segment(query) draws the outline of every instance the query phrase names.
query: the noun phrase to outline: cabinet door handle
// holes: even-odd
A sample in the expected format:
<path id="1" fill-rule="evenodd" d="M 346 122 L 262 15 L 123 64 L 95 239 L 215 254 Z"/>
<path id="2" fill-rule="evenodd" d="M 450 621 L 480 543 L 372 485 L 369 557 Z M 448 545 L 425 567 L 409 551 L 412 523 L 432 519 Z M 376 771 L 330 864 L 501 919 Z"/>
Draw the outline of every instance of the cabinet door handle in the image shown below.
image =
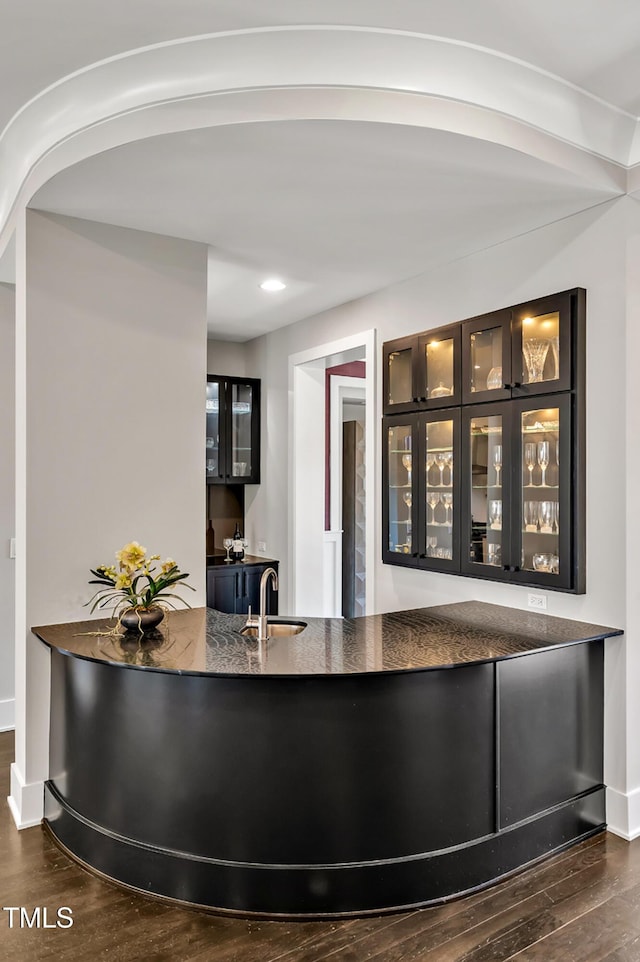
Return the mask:
<path id="1" fill-rule="evenodd" d="M 503 389 L 511 389 L 511 387 L 515 385 L 513 385 L 509 383 L 503 383 Z"/>
<path id="2" fill-rule="evenodd" d="M 514 565 L 516 566 L 508 565 L 503 565 L 503 570 L 511 572 L 516 572 L 520 571 L 520 566 Z"/>
<path id="3" fill-rule="evenodd" d="M 414 558 L 416 558 L 420 557 L 419 553 L 417 552 L 413 552 L 411 556 Z"/>
<path id="4" fill-rule="evenodd" d="M 428 397 L 424 396 L 422 397 L 420 397 L 419 400 L 421 402 L 426 402 L 428 399 Z"/>
<path id="5" fill-rule="evenodd" d="M 522 386 L 521 382 L 516 381 L 510 386 L 513 388 L 518 388 Z"/>
<path id="6" fill-rule="evenodd" d="M 414 403 L 418 403 L 420 400 L 420 398 L 416 396 L 412 398 L 412 400 Z"/>

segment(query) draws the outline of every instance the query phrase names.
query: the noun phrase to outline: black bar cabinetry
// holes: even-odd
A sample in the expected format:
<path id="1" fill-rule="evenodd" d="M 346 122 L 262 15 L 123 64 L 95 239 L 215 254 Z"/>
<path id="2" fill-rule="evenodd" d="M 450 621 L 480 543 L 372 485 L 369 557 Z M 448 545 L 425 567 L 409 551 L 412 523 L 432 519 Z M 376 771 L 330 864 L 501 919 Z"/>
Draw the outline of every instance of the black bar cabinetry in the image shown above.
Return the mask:
<path id="1" fill-rule="evenodd" d="M 260 482 L 260 379 L 226 377 L 212 375 L 207 377 L 206 406 L 206 483 L 231 484 L 256 484 Z"/>
<path id="2" fill-rule="evenodd" d="M 460 325 L 453 325 L 417 335 L 386 342 L 383 347 L 384 357 L 384 410 L 385 414 L 409 412 L 418 409 L 440 408 L 460 404 L 461 364 L 461 334 Z"/>
<path id="3" fill-rule="evenodd" d="M 383 562 L 578 593 L 585 592 L 585 471 L 584 460 L 585 410 L 585 290 L 577 289 L 473 318 L 460 324 L 461 363 L 457 366 L 458 380 L 438 410 L 423 410 L 432 398 L 403 403 L 403 412 L 387 413 L 383 419 Z M 402 342 L 394 341 L 384 347 L 386 411 L 390 392 L 399 390 L 390 380 L 388 358 L 402 355 Z M 439 331 L 402 339 L 415 345 L 441 339 Z M 463 400 L 450 407 L 450 398 Z"/>
<path id="4" fill-rule="evenodd" d="M 234 614 L 247 614 L 250 606 L 255 615 L 259 610 L 259 588 L 262 575 L 267 568 L 274 568 L 277 574 L 279 565 L 278 561 L 248 556 L 247 561 L 226 563 L 224 557 L 208 559 L 207 570 L 207 607 L 213 608 L 219 611 Z M 274 590 L 270 579 L 267 589 L 267 615 L 278 615 L 278 592 Z"/>

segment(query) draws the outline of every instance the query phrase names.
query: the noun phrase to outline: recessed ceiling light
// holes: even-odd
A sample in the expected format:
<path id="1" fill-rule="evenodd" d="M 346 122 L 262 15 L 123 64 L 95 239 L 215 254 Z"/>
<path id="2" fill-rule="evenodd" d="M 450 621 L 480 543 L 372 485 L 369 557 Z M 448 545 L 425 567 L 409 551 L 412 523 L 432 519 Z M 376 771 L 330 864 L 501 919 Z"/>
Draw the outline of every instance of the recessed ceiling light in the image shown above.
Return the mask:
<path id="1" fill-rule="evenodd" d="M 276 278 L 270 278 L 265 280 L 259 285 L 262 290 L 269 292 L 278 292 L 286 288 L 286 284 Z"/>

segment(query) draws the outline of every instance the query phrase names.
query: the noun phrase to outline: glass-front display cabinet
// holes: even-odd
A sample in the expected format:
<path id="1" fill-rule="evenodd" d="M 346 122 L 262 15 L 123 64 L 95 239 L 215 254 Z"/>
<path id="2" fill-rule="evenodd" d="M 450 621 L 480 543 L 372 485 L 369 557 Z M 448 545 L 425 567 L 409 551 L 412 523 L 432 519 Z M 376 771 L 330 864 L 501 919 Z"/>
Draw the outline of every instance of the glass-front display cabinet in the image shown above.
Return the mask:
<path id="1" fill-rule="evenodd" d="M 384 561 L 576 593 L 585 592 L 585 290 L 576 289 L 461 322 L 461 366 L 457 368 L 453 344 L 454 393 L 401 402 L 411 410 L 399 417 L 394 411 L 383 418 Z M 392 367 L 398 357 L 402 378 L 386 374 L 385 403 L 403 382 L 405 392 L 416 391 L 415 359 L 424 355 L 424 377 L 431 363 L 431 382 L 446 387 L 447 365 L 428 358 L 446 341 L 439 330 L 385 345 L 385 365 Z M 451 407 L 449 398 L 463 399 Z M 409 362 L 414 380 L 409 382 Z"/>
<path id="2" fill-rule="evenodd" d="M 394 563 L 445 570 L 456 570 L 459 565 L 458 508 L 459 477 L 458 472 L 460 415 L 458 409 L 444 412 L 423 413 L 408 419 L 385 419 L 384 455 L 385 475 L 388 479 L 385 491 L 384 511 L 385 555 Z"/>
<path id="3" fill-rule="evenodd" d="M 260 479 L 260 381 L 256 379 L 232 378 L 216 376 L 209 376 L 207 380 L 206 402 L 206 478 L 208 483 L 234 484 L 259 483 Z"/>
<path id="4" fill-rule="evenodd" d="M 562 391 L 574 389 L 577 360 L 584 347 L 585 290 L 575 289 L 477 317 L 462 323 L 462 403 L 467 404 Z"/>
<path id="5" fill-rule="evenodd" d="M 461 328 L 458 324 L 431 331 L 426 334 L 398 339 L 385 343 L 383 351 L 383 388 L 385 413 L 400 413 L 421 409 L 438 408 L 460 404 L 461 366 Z"/>
<path id="6" fill-rule="evenodd" d="M 575 461 L 571 443 L 572 427 L 572 398 L 563 394 L 545 397 L 545 407 L 540 407 L 537 400 L 523 400 L 463 409 L 463 433 L 462 573 L 563 590 L 584 590 L 578 563 L 583 551 L 584 527 L 574 525 L 579 505 L 573 498 L 579 491 L 573 485 Z"/>
<path id="7" fill-rule="evenodd" d="M 385 476 L 387 481 L 384 493 L 383 520 L 384 556 L 394 563 L 415 566 L 419 555 L 418 540 L 415 536 L 419 528 L 415 520 L 418 505 L 417 496 L 417 471 L 414 472 L 414 456 L 417 464 L 418 454 L 417 417 L 412 417 L 405 419 L 394 419 L 392 423 L 386 423 L 383 441 L 383 459 Z"/>

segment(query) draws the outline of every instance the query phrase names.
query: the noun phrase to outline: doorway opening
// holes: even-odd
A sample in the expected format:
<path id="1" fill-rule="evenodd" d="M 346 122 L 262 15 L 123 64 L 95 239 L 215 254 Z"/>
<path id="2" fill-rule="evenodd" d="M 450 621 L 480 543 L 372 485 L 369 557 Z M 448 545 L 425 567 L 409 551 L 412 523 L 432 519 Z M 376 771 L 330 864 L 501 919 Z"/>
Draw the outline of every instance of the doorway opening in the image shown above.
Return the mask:
<path id="1" fill-rule="evenodd" d="M 373 485 L 365 480 L 374 477 L 376 439 L 374 417 L 375 332 L 371 330 L 291 356 L 289 360 L 290 382 L 290 488 L 291 492 L 289 525 L 291 557 L 289 594 L 293 614 L 329 617 L 352 616 L 374 612 L 375 509 Z"/>

